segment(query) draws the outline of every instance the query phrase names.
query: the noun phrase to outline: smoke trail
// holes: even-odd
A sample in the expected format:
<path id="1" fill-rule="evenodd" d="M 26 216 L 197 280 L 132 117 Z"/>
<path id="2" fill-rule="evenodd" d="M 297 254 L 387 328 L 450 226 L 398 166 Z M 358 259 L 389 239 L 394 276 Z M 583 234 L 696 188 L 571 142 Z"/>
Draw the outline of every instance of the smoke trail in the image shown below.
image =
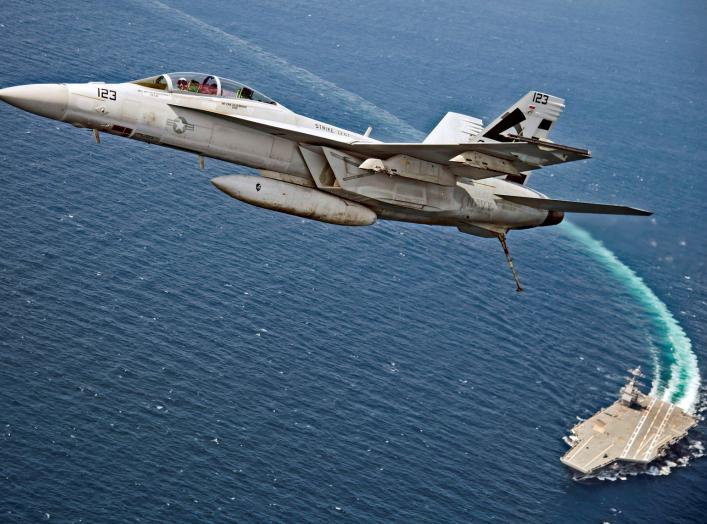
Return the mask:
<path id="1" fill-rule="evenodd" d="M 692 350 L 691 341 L 667 307 L 634 271 L 620 261 L 615 254 L 584 230 L 573 224 L 566 222 L 560 225 L 562 231 L 581 245 L 594 257 L 603 264 L 620 283 L 625 286 L 652 317 L 659 335 L 656 344 L 652 345 L 655 371 L 651 394 L 661 395 L 664 400 L 676 403 L 683 409 L 694 411 L 699 395 L 700 379 L 696 356 Z M 373 122 L 378 122 L 412 140 L 419 140 L 422 133 L 400 119 L 363 98 L 319 77 L 307 70 L 293 65 L 282 58 L 272 54 L 253 44 L 209 24 L 200 19 L 156 0 L 149 4 L 154 8 L 190 26 L 201 29 L 203 35 L 209 35 L 220 44 L 227 42 L 234 47 L 247 51 L 250 57 L 266 68 L 275 68 L 297 79 L 310 89 L 332 98 L 348 107 L 355 107 L 357 112 L 364 114 Z"/>
<path id="2" fill-rule="evenodd" d="M 655 371 L 651 394 L 658 395 L 665 401 L 676 403 L 680 408 L 693 412 L 699 396 L 700 376 L 696 356 L 692 349 L 691 342 L 683 329 L 667 307 L 633 270 L 620 261 L 615 254 L 605 247 L 602 242 L 593 238 L 588 232 L 569 222 L 564 222 L 560 227 L 561 231 L 584 247 L 592 256 L 601 262 L 618 281 L 622 284 L 650 315 L 655 324 L 657 338 L 652 345 Z M 667 373 L 661 373 L 661 369 L 665 365 Z M 664 374 L 668 381 L 660 380 Z"/>

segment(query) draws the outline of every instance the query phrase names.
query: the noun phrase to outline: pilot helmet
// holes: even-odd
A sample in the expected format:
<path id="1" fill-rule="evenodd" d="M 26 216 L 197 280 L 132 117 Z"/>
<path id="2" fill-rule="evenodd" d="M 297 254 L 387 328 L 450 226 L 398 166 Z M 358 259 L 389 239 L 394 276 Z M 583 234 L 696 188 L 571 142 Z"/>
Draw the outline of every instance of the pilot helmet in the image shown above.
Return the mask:
<path id="1" fill-rule="evenodd" d="M 182 90 L 186 90 L 188 86 L 188 84 L 186 78 L 182 77 L 178 79 L 177 84 L 178 88 Z"/>

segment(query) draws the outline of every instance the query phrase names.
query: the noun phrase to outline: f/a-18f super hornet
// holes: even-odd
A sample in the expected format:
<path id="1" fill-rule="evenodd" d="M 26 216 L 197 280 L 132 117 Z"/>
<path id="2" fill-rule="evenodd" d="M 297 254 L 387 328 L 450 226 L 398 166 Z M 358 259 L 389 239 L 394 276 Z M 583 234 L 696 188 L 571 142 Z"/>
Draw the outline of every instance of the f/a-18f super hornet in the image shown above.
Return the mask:
<path id="1" fill-rule="evenodd" d="M 216 158 L 257 169 L 262 176 L 236 175 L 213 178 L 213 185 L 230 196 L 256 206 L 334 224 L 347 225 L 369 225 L 380 219 L 456 227 L 469 235 L 499 238 L 519 291 L 523 290 L 506 245 L 507 231 L 559 224 L 567 212 L 633 215 L 651 215 L 646 211 L 629 207 L 551 199 L 527 186 L 530 171 L 552 165 L 591 157 L 588 150 L 556 144 L 547 138 L 564 107 L 564 99 L 532 90 L 487 126 L 478 118 L 457 113 L 447 113 L 422 143 L 383 143 L 370 137 L 371 127 L 362 135 L 294 113 L 270 98 L 241 83 L 213 75 L 185 72 L 164 74 L 126 83 L 40 84 L 11 87 L 0 90 L 1 100 L 30 112 L 92 130 L 98 143 L 100 131 L 198 154 L 202 168 L 204 156 Z"/>

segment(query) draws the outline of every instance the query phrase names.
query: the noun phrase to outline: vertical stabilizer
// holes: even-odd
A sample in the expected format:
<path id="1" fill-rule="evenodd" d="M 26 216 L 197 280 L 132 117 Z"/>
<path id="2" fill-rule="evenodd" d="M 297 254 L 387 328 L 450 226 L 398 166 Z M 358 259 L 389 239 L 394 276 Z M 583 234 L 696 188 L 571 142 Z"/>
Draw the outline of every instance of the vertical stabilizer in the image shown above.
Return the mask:
<path id="1" fill-rule="evenodd" d="M 458 113 L 448 112 L 428 136 L 424 139 L 423 143 L 428 144 L 446 144 L 469 143 L 483 130 L 483 123 L 481 119 Z"/>
<path id="2" fill-rule="evenodd" d="M 482 142 L 507 142 L 512 141 L 512 135 L 528 138 L 546 140 L 551 129 L 564 109 L 564 99 L 532 90 L 523 97 L 478 134 L 475 141 Z"/>

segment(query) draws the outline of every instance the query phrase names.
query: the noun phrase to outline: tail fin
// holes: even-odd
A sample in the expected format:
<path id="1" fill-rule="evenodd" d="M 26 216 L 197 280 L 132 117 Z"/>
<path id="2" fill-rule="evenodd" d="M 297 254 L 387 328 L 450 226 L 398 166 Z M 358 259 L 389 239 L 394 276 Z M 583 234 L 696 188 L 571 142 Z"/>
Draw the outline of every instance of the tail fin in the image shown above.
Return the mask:
<path id="1" fill-rule="evenodd" d="M 458 113 L 448 112 L 427 137 L 424 139 L 423 143 L 428 144 L 448 144 L 467 143 L 472 142 L 477 135 L 483 130 L 483 123 L 481 119 Z"/>
<path id="2" fill-rule="evenodd" d="M 532 138 L 546 140 L 550 130 L 564 109 L 564 99 L 532 90 L 523 97 L 489 125 L 477 136 L 475 141 L 482 142 L 494 141 L 501 142 L 511 142 L 513 134 L 526 138 Z"/>

